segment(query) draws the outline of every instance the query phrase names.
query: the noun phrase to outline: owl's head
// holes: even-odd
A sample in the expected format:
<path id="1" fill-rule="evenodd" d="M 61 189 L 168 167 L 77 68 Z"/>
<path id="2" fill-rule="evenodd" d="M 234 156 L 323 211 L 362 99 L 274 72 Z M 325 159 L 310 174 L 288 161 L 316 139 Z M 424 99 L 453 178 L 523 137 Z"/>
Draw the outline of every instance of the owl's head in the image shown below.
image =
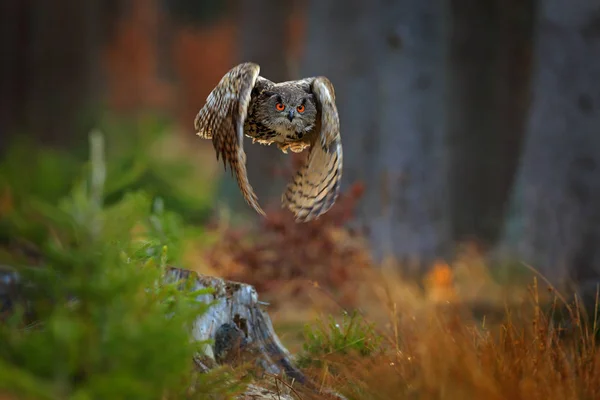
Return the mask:
<path id="1" fill-rule="evenodd" d="M 261 94 L 260 108 L 257 110 L 264 125 L 273 130 L 284 135 L 294 132 L 300 136 L 312 130 L 315 124 L 317 113 L 317 109 L 313 95 L 297 85 L 289 85 L 281 86 L 276 85 Z"/>

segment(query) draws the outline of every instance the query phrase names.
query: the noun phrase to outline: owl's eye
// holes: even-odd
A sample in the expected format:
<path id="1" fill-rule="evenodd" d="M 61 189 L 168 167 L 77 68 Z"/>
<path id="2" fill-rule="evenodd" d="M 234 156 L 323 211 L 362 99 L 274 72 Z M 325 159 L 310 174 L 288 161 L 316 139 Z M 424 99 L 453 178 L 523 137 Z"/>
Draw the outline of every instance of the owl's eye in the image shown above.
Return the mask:
<path id="1" fill-rule="evenodd" d="M 305 106 L 303 105 L 301 105 L 297 107 L 297 111 L 300 113 L 303 113 L 305 110 Z"/>
<path id="2" fill-rule="evenodd" d="M 276 105 L 276 109 L 279 111 L 283 111 L 285 108 L 284 104 L 280 103 L 277 103 Z"/>

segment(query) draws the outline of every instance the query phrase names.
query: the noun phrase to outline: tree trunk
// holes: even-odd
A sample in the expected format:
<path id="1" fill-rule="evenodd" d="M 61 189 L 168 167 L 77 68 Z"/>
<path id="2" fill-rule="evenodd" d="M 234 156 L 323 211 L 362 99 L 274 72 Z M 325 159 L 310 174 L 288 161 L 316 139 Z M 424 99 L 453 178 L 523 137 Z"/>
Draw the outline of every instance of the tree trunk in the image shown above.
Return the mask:
<path id="1" fill-rule="evenodd" d="M 287 65 L 287 43 L 288 21 L 292 5 L 289 1 L 275 2 L 264 0 L 237 0 L 237 18 L 239 22 L 239 45 L 237 62 L 251 61 L 261 66 L 260 74 L 268 79 L 277 82 L 293 79 L 289 73 Z M 273 146 L 253 145 L 250 140 L 246 138 L 244 148 L 247 155 L 247 165 L 248 177 L 258 197 L 260 204 L 264 207 L 270 204 L 279 207 L 281 195 L 290 178 L 281 173 L 290 166 L 290 155 L 286 155 Z M 235 209 L 253 217 L 257 217 L 256 213 L 247 206 L 240 195 L 235 179 L 228 175 L 223 178 L 221 189 L 225 202 Z"/>
<path id="2" fill-rule="evenodd" d="M 22 106 L 25 102 L 25 95 L 24 91 L 26 82 L 24 75 L 26 70 L 26 59 L 22 51 L 26 45 L 27 37 L 26 29 L 27 25 L 27 2 L 23 0 L 5 0 L 0 3 L 0 152 L 6 146 L 9 133 L 13 133 L 25 116 Z"/>
<path id="3" fill-rule="evenodd" d="M 376 259 L 391 256 L 406 261 L 427 261 L 443 252 L 447 236 L 445 232 L 447 214 L 443 203 L 445 189 L 442 171 L 444 163 L 443 132 L 444 54 L 444 2 L 425 3 L 415 0 L 343 1 L 330 0 L 311 3 L 305 64 L 302 75 L 327 75 L 334 84 L 341 125 L 344 154 L 343 186 L 362 180 L 366 186 L 365 196 L 358 210 L 358 220 L 367 227 Z"/>
<path id="4" fill-rule="evenodd" d="M 533 0 L 451 0 L 452 27 L 450 37 L 448 93 L 448 149 L 450 160 L 447 172 L 451 190 L 448 200 L 451 208 L 451 227 L 453 240 L 458 241 L 474 238 L 488 247 L 497 241 L 505 216 L 505 208 L 513 183 L 525 130 L 529 92 L 529 61 L 531 52 Z"/>
<path id="5" fill-rule="evenodd" d="M 378 179 L 382 191 L 379 206 L 380 214 L 374 216 L 373 231 L 379 234 L 373 238 L 384 245 L 382 250 L 400 259 L 415 272 L 430 264 L 435 257 L 445 255 L 448 243 L 446 197 L 447 188 L 443 173 L 446 161 L 444 120 L 445 110 L 445 39 L 446 11 L 442 2 L 425 2 L 417 0 L 388 1 L 384 8 L 384 30 L 382 40 L 386 41 L 384 58 L 380 67 L 381 118 L 378 166 Z"/>
<path id="6" fill-rule="evenodd" d="M 597 283 L 600 273 L 600 58 L 600 2 L 590 0 L 579 0 L 569 3 L 553 0 L 540 1 L 536 24 L 535 73 L 532 107 L 528 127 L 528 133 L 519 173 L 519 182 L 513 198 L 515 207 L 522 219 L 515 245 L 519 255 L 554 282 L 559 284 L 569 277 L 580 283 Z"/>
<path id="7" fill-rule="evenodd" d="M 92 109 L 98 99 L 101 77 L 99 51 L 119 4 L 115 1 L 70 1 L 52 2 L 25 0 L 8 0 L 1 2 L 0 15 L 0 129 L 3 139 L 10 133 L 29 132 L 49 144 L 71 145 L 74 140 L 85 142 L 91 122 Z"/>

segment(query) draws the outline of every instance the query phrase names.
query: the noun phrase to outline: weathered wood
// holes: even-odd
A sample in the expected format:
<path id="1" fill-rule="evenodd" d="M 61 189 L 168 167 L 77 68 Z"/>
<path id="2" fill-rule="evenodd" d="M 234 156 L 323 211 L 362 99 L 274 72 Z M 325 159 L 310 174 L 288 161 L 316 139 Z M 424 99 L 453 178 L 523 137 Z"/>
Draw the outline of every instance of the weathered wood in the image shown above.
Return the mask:
<path id="1" fill-rule="evenodd" d="M 284 394 L 279 393 L 257 386 L 253 385 L 249 385 L 247 389 L 243 394 L 238 397 L 238 400 L 295 400 L 291 396 Z"/>
<path id="2" fill-rule="evenodd" d="M 265 303 L 260 302 L 253 286 L 239 282 L 227 281 L 217 277 L 202 275 L 185 269 L 170 267 L 166 275 L 168 281 L 188 280 L 191 276 L 197 278 L 191 290 L 212 288 L 214 293 L 198 296 L 198 302 L 213 303 L 209 310 L 196 321 L 192 335 L 196 341 L 214 340 L 214 344 L 205 346 L 202 359 L 195 359 L 200 368 L 209 369 L 216 364 L 235 364 L 242 361 L 255 363 L 257 376 L 266 374 L 279 375 L 284 374 L 292 380 L 313 392 L 318 392 L 330 398 L 345 399 L 340 394 L 320 388 L 309 379 L 294 365 L 293 356 L 281 343 L 274 329 L 268 314 L 263 309 Z M 260 388 L 251 395 L 246 393 L 239 398 L 268 399 L 273 398 L 273 392 Z M 286 398 L 281 394 L 281 400 Z M 262 393 L 262 397 L 256 393 Z"/>
<path id="3" fill-rule="evenodd" d="M 197 278 L 191 290 L 214 289 L 213 294 L 201 295 L 196 299 L 200 302 L 213 303 L 208 311 L 196 321 L 193 330 L 193 338 L 198 341 L 213 340 L 214 344 L 205 346 L 202 359 L 196 359 L 196 363 L 203 369 L 208 369 L 217 364 L 235 364 L 243 361 L 255 363 L 257 375 L 271 374 L 276 375 L 284 374 L 295 382 L 312 391 L 317 391 L 330 397 L 343 399 L 342 395 L 327 390 L 325 394 L 294 365 L 293 357 L 280 341 L 274 330 L 268 314 L 263 310 L 264 304 L 259 301 L 257 292 L 253 286 L 238 282 L 224 280 L 220 278 L 198 274 L 188 270 L 170 267 L 166 275 L 168 281 L 188 280 L 191 276 Z M 264 397 L 244 397 L 246 393 L 240 398 L 272 399 L 273 393 L 261 388 L 253 391 L 252 396 L 263 393 Z M 286 398 L 282 395 L 281 400 Z"/>
<path id="4" fill-rule="evenodd" d="M 269 317 L 261 308 L 256 290 L 252 286 L 238 282 L 228 281 L 215 277 L 197 274 L 193 271 L 170 267 L 167 273 L 167 279 L 172 280 L 188 279 L 190 275 L 197 275 L 197 281 L 192 290 L 199 290 L 205 288 L 212 288 L 215 293 L 198 296 L 198 302 L 214 303 L 205 314 L 196 321 L 193 331 L 194 340 L 202 341 L 212 338 L 215 342 L 213 346 L 205 346 L 204 355 L 219 363 L 229 363 L 236 362 L 240 358 L 248 358 L 249 354 L 253 356 L 258 366 L 262 368 L 265 373 L 278 374 L 284 373 L 289 377 L 302 384 L 307 380 L 303 373 L 293 365 L 291 355 L 280 342 L 274 331 Z"/>

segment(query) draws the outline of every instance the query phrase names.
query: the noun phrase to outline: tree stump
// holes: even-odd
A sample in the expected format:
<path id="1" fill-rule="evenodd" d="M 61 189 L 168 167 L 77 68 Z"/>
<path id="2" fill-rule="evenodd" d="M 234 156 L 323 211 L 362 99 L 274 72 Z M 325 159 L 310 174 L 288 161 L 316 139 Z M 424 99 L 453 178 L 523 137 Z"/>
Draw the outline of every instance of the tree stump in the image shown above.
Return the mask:
<path id="1" fill-rule="evenodd" d="M 257 373 L 277 375 L 283 374 L 310 390 L 334 398 L 343 399 L 343 396 L 328 390 L 322 391 L 294 365 L 293 358 L 287 349 L 283 346 L 274 330 L 269 316 L 263 309 L 265 303 L 259 302 L 257 292 L 253 286 L 238 282 L 224 280 L 220 278 L 198 274 L 181 268 L 169 267 L 165 278 L 170 281 L 186 280 L 193 276 L 197 277 L 192 290 L 211 288 L 215 291 L 211 294 L 201 295 L 196 299 L 200 302 L 213 303 L 206 313 L 197 320 L 193 329 L 193 338 L 198 341 L 213 339 L 215 344 L 205 346 L 202 359 L 196 359 L 196 364 L 201 368 L 207 370 L 218 364 L 234 364 L 244 361 L 253 362 L 257 367 Z M 266 399 L 275 398 L 285 400 L 283 395 L 254 386 L 239 398 Z"/>
<path id="2" fill-rule="evenodd" d="M 215 293 L 198 296 L 197 301 L 213 304 L 204 315 L 196 320 L 193 332 L 193 338 L 198 341 L 209 339 L 214 339 L 214 346 L 205 346 L 204 355 L 210 359 L 209 363 L 215 362 L 219 364 L 228 363 L 234 363 L 240 359 L 246 359 L 251 356 L 264 372 L 277 375 L 284 373 L 289 377 L 300 383 L 308 381 L 302 372 L 293 365 L 291 355 L 280 342 L 274 330 L 269 317 L 261 308 L 264 304 L 259 302 L 257 293 L 253 286 L 237 282 L 227 281 L 216 277 L 201 275 L 191 271 L 178 268 L 170 267 L 167 272 L 167 280 L 187 280 L 191 274 L 198 278 L 192 290 L 198 290 L 211 287 Z"/>

